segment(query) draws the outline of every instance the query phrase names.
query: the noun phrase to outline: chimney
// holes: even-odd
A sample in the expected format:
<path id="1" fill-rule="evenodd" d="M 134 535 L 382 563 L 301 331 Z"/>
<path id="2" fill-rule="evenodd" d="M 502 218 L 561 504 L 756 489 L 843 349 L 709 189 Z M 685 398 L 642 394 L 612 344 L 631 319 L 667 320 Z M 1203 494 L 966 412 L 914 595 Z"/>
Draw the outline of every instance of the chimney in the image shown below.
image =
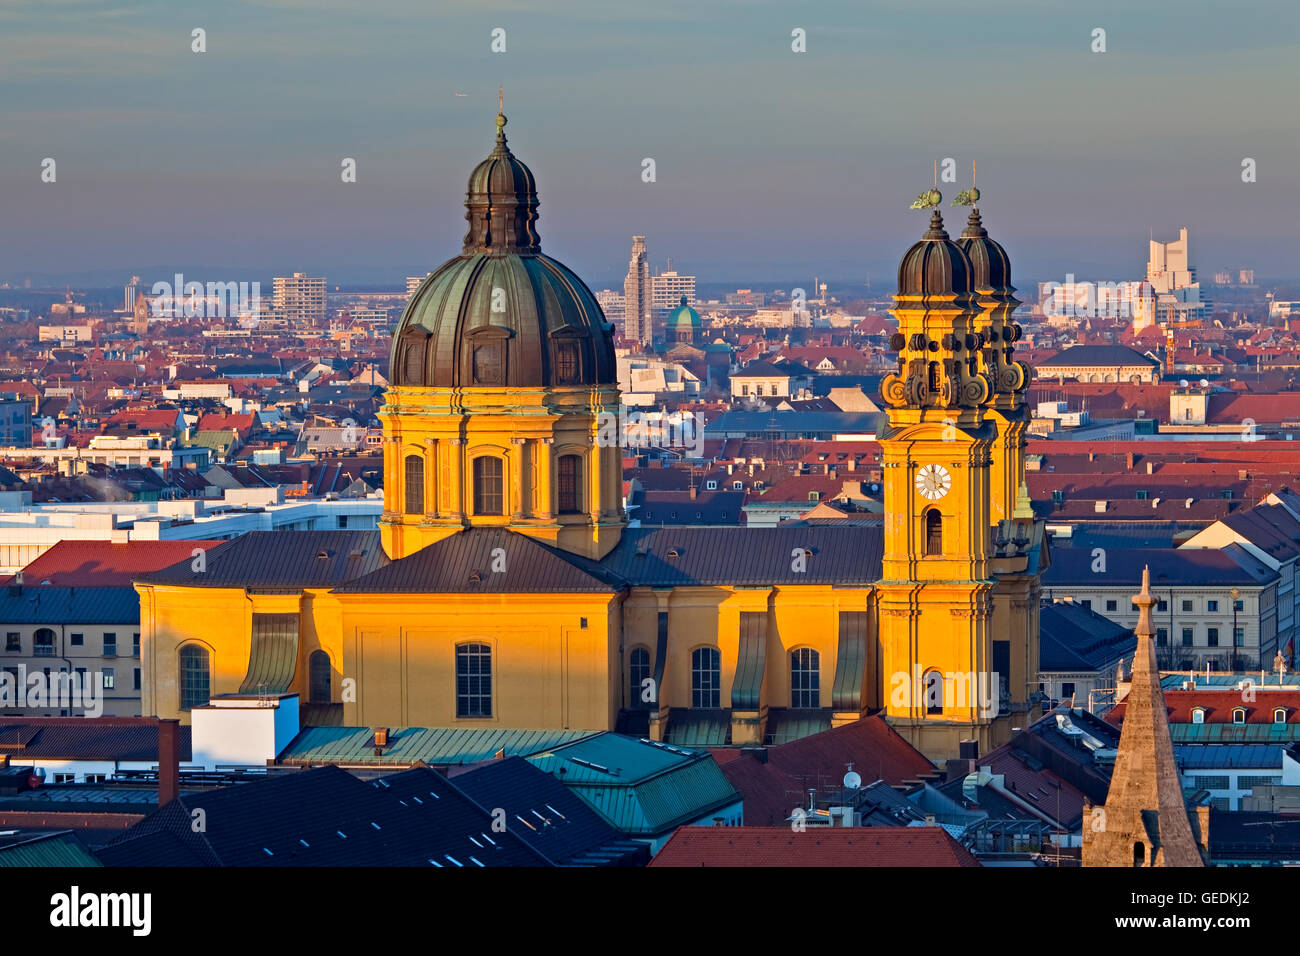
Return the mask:
<path id="1" fill-rule="evenodd" d="M 1135 462 L 1135 454 L 1131 451 L 1126 453 L 1126 470 L 1131 471 L 1133 470 Z"/>
<path id="2" fill-rule="evenodd" d="M 178 719 L 158 719 L 158 806 L 161 808 L 176 798 L 179 793 L 179 766 L 181 754 L 179 724 Z"/>
<path id="3" fill-rule="evenodd" d="M 697 488 L 693 483 L 689 489 L 689 496 L 690 500 L 695 500 L 697 497 Z"/>
<path id="4" fill-rule="evenodd" d="M 967 738 L 959 741 L 959 756 L 963 759 L 977 760 L 979 755 L 979 747 L 978 740 L 973 738 Z"/>

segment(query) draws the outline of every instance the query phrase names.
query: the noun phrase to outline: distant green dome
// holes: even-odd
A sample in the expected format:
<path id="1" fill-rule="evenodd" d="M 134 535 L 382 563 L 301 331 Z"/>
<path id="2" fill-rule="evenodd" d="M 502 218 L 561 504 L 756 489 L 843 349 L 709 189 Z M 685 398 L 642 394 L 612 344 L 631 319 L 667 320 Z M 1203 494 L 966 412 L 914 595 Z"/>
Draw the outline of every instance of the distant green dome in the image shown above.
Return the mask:
<path id="1" fill-rule="evenodd" d="M 679 331 L 694 331 L 702 329 L 702 321 L 699 313 L 687 304 L 687 296 L 683 294 L 680 300 L 680 305 L 670 312 L 666 320 L 666 331 L 670 332 Z"/>

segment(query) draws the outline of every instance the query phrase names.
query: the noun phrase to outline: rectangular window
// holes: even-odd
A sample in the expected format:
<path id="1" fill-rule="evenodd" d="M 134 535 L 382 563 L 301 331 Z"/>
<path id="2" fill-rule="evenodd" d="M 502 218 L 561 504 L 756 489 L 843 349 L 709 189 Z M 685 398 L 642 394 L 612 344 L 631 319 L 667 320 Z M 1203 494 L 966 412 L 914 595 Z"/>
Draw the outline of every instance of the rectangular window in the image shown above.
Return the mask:
<path id="1" fill-rule="evenodd" d="M 1240 647 L 1245 646 L 1245 629 L 1241 626 L 1234 628 L 1234 640 L 1235 646 Z"/>
<path id="2" fill-rule="evenodd" d="M 424 514 L 424 460 L 422 456 L 413 454 L 406 456 L 404 464 L 404 510 L 406 514 Z"/>
<path id="3" fill-rule="evenodd" d="M 1168 642 L 1168 632 L 1166 628 L 1161 627 L 1156 629 L 1156 645 L 1159 647 L 1167 646 Z"/>
<path id="4" fill-rule="evenodd" d="M 102 687 L 107 690 L 115 688 L 115 673 L 113 668 L 103 668 L 101 671 Z"/>
<path id="5" fill-rule="evenodd" d="M 1207 600 L 1207 612 L 1213 613 L 1218 611 L 1218 600 Z"/>
<path id="6" fill-rule="evenodd" d="M 1186 613 L 1193 611 L 1193 602 L 1190 600 L 1182 600 L 1181 605 L 1182 611 Z"/>
<path id="7" fill-rule="evenodd" d="M 76 783 L 76 777 L 75 773 L 68 773 L 56 773 L 53 775 L 54 783 Z"/>
<path id="8" fill-rule="evenodd" d="M 1189 627 L 1182 628 L 1182 645 L 1186 647 L 1193 646 L 1194 640 L 1194 629 Z"/>
<path id="9" fill-rule="evenodd" d="M 474 458 L 473 468 L 474 490 L 474 510 L 477 515 L 500 515 L 504 514 L 503 491 L 503 464 L 501 459 L 488 456 Z"/>
<path id="10" fill-rule="evenodd" d="M 1090 599 L 1085 599 L 1080 602 L 1083 607 L 1087 609 L 1091 609 L 1092 603 Z"/>
<path id="11" fill-rule="evenodd" d="M 469 643 L 456 646 L 456 696 L 458 718 L 484 718 L 492 716 L 492 673 L 491 650 L 489 644 Z"/>
<path id="12" fill-rule="evenodd" d="M 582 459 L 576 455 L 564 455 L 559 458 L 557 469 L 558 486 L 557 491 L 558 511 L 563 514 L 580 513 L 582 506 Z"/>
<path id="13" fill-rule="evenodd" d="M 140 636 L 139 632 L 134 632 L 132 640 L 132 656 L 136 658 L 140 657 Z"/>
<path id="14" fill-rule="evenodd" d="M 141 668 L 133 668 L 133 690 L 137 691 L 141 690 Z"/>
<path id="15" fill-rule="evenodd" d="M 117 654 L 116 632 L 104 632 L 103 637 L 103 648 L 102 655 L 106 657 L 115 657 Z"/>
<path id="16" fill-rule="evenodd" d="M 6 651 L 11 652 L 21 652 L 22 648 L 20 632 L 6 632 Z"/>
<path id="17" fill-rule="evenodd" d="M 1233 610 L 1239 612 L 1244 610 L 1244 601 L 1240 600 L 1235 600 L 1233 603 Z"/>
<path id="18" fill-rule="evenodd" d="M 1168 604 L 1166 600 L 1160 599 L 1157 603 L 1157 610 L 1161 612 L 1168 612 Z"/>
<path id="19" fill-rule="evenodd" d="M 1218 628 L 1214 627 L 1207 628 L 1207 646 L 1212 647 L 1217 647 L 1219 643 L 1219 633 Z"/>
<path id="20" fill-rule="evenodd" d="M 1106 600 L 1106 610 L 1109 612 L 1113 612 L 1117 610 L 1117 600 Z"/>
<path id="21" fill-rule="evenodd" d="M 69 636 L 71 646 L 84 646 L 84 634 L 80 633 L 71 633 Z"/>

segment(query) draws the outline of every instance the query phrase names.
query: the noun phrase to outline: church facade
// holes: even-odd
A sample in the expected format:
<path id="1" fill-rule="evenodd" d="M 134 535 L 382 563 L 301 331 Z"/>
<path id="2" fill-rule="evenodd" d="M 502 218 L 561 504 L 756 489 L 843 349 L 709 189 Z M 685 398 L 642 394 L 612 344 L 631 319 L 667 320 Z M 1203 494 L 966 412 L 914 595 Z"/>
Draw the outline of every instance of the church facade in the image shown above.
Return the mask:
<path id="1" fill-rule="evenodd" d="M 772 528 L 627 528 L 623 508 L 613 331 L 585 283 L 540 249 L 535 177 L 509 150 L 499 114 L 495 148 L 469 177 L 465 246 L 415 291 L 394 336 L 383 424 L 386 481 L 380 531 L 250 532 L 189 561 L 139 580 L 144 713 L 188 720 L 190 710 L 222 694 L 299 694 L 307 721 L 355 726 L 622 730 L 688 746 L 781 741 L 881 712 L 900 733 L 935 761 L 956 755 L 963 739 L 990 750 L 1036 716 L 1039 578 L 1047 559 L 1042 523 L 1032 520 L 1023 481 L 1028 369 L 1011 357 L 1019 333 L 1006 253 L 984 232 L 977 209 L 958 240 L 949 239 L 938 213 L 899 265 L 897 369 L 881 386 L 890 424 L 882 436 L 886 518 L 874 524 L 795 522 Z"/>

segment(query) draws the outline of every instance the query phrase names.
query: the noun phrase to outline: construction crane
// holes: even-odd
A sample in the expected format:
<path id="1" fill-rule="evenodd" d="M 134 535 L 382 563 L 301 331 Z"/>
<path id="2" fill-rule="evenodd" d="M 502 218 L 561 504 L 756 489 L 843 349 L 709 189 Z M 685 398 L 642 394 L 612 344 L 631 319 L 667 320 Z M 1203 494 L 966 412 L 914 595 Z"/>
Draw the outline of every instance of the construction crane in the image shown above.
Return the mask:
<path id="1" fill-rule="evenodd" d="M 1175 357 L 1176 351 L 1174 330 L 1184 328 L 1203 328 L 1203 322 L 1199 319 L 1176 322 L 1172 320 L 1173 310 L 1171 306 L 1167 313 L 1167 320 L 1164 324 L 1166 335 L 1165 370 L 1168 375 L 1174 374 L 1175 368 Z"/>

